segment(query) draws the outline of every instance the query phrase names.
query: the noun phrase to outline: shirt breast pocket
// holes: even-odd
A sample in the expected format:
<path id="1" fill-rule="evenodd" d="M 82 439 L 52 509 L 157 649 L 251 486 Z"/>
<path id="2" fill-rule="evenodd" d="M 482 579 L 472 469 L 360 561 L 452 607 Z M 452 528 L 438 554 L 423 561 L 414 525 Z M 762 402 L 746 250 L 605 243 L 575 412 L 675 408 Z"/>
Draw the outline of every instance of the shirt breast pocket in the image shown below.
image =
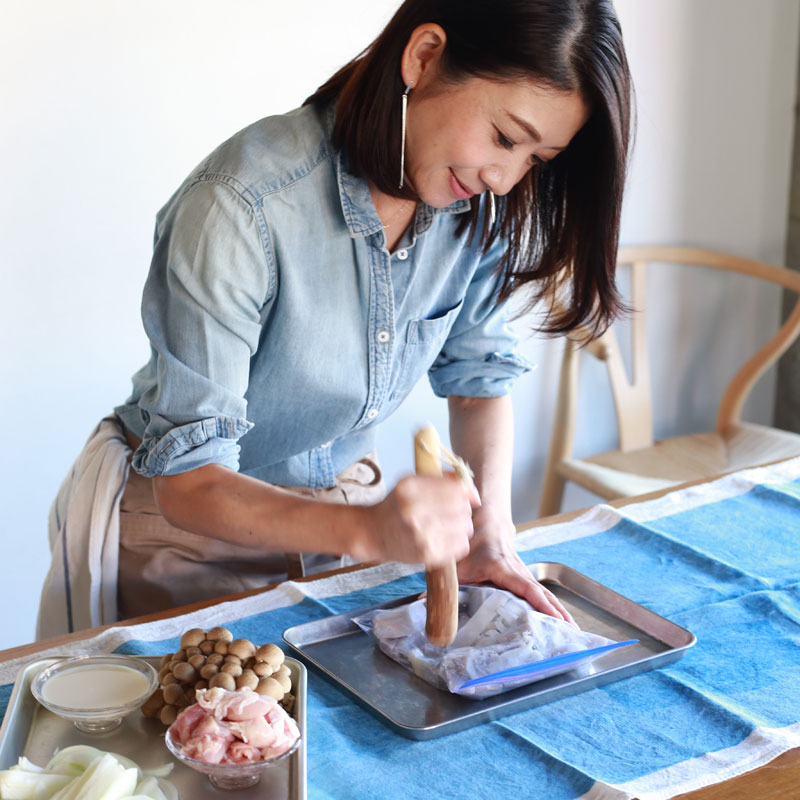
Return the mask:
<path id="1" fill-rule="evenodd" d="M 405 398 L 417 382 L 430 367 L 444 345 L 450 330 L 463 305 L 463 300 L 455 306 L 430 318 L 413 319 L 408 323 L 403 350 L 395 384 L 390 397 L 391 401 L 398 402 Z"/>

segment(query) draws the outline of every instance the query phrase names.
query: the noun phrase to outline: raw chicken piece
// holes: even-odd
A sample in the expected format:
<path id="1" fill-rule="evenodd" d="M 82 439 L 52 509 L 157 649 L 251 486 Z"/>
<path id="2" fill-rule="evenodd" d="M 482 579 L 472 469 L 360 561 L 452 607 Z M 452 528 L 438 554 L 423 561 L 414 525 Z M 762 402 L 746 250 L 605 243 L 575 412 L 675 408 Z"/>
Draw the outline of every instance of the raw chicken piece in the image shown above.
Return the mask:
<path id="1" fill-rule="evenodd" d="M 219 763 L 224 760 L 229 746 L 234 739 L 234 733 L 226 726 L 206 713 L 192 730 L 190 736 L 183 744 L 183 751 L 187 756 L 206 763 Z"/>
<path id="2" fill-rule="evenodd" d="M 187 740 L 191 734 L 192 730 L 201 719 L 206 716 L 205 711 L 198 704 L 193 704 L 179 713 L 175 721 L 171 727 L 171 734 L 173 739 L 176 743 L 181 744 Z"/>
<path id="3" fill-rule="evenodd" d="M 276 734 L 267 719 L 263 716 L 255 719 L 244 720 L 239 722 L 229 722 L 228 726 L 235 736 L 245 742 L 259 748 L 270 746 L 275 742 Z"/>
<path id="4" fill-rule="evenodd" d="M 261 761 L 264 757 L 258 747 L 238 741 L 235 741 L 229 746 L 226 759 L 226 763 L 244 763 Z"/>
<path id="5" fill-rule="evenodd" d="M 196 691 L 196 702 L 204 709 L 213 713 L 216 718 L 236 721 L 249 720 L 264 716 L 270 708 L 277 705 L 277 701 L 268 696 L 260 695 L 247 687 L 236 691 L 230 691 L 217 687 L 210 689 Z"/>
<path id="6" fill-rule="evenodd" d="M 278 756 L 290 748 L 299 737 L 300 733 L 295 721 L 285 713 L 279 713 L 284 710 L 279 707 L 267 714 L 267 720 L 274 734 L 274 740 L 271 744 L 261 748 L 263 758 L 267 759 Z"/>

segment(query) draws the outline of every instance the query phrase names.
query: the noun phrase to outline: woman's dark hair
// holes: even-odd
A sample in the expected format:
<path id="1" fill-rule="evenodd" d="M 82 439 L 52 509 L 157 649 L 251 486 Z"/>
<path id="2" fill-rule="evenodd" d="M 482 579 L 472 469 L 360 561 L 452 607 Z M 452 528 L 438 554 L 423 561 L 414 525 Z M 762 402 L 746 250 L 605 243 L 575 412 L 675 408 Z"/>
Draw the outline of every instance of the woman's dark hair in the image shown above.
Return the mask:
<path id="1" fill-rule="evenodd" d="M 351 168 L 369 178 L 382 192 L 399 197 L 415 197 L 408 189 L 398 190 L 397 179 L 400 167 L 401 57 L 413 30 L 424 22 L 440 24 L 447 36 L 440 77 L 455 82 L 473 77 L 498 80 L 535 79 L 553 90 L 580 93 L 590 110 L 590 118 L 564 151 L 545 165 L 535 166 L 506 196 L 497 199 L 497 224 L 492 227 L 476 202 L 459 227 L 459 235 L 467 225 L 474 236 L 482 218 L 481 245 L 487 249 L 499 233 L 510 242 L 501 263 L 502 276 L 500 296 L 503 300 L 524 285 L 535 281 L 526 311 L 543 298 L 561 297 L 540 328 L 546 333 L 563 333 L 584 324 L 597 333 L 606 328 L 622 308 L 614 280 L 620 216 L 631 127 L 631 83 L 619 22 L 609 0 L 406 0 L 377 39 L 305 101 L 321 106 L 337 101 L 333 145 L 345 152 Z"/>

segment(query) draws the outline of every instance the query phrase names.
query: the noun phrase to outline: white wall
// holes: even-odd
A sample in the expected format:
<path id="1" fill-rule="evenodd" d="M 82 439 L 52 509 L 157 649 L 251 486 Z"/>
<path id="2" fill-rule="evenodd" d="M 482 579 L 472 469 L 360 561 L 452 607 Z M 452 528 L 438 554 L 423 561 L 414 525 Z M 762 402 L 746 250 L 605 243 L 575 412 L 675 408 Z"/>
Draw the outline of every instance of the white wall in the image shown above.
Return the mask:
<path id="1" fill-rule="evenodd" d="M 338 4 L 309 0 L 302 4 L 247 0 L 224 5 L 210 0 L 72 0 L 4 4 L 0 40 L 0 155 L 3 165 L 0 217 L 1 376 L 0 539 L 4 569 L 0 589 L 0 649 L 31 640 L 40 584 L 47 568 L 46 515 L 59 483 L 95 422 L 128 394 L 131 374 L 148 354 L 138 315 L 139 293 L 147 271 L 154 214 L 191 167 L 226 136 L 263 115 L 292 108 L 374 36 L 393 11 L 397 0 L 347 0 Z M 639 130 L 623 228 L 624 243 L 692 243 L 780 261 L 784 247 L 799 0 L 617 0 L 638 92 Z M 779 312 L 777 295 L 753 293 L 736 281 L 700 280 L 679 275 L 659 283 L 655 333 L 669 345 L 670 376 L 658 386 L 657 396 L 679 389 L 656 418 L 658 432 L 673 432 L 711 423 L 717 390 L 741 354 L 774 330 Z M 540 367 L 519 382 L 514 395 L 518 415 L 514 507 L 518 521 L 534 517 L 548 439 L 560 343 L 530 337 L 523 349 Z M 411 432 L 425 419 L 446 430 L 444 405 L 422 384 L 381 435 L 381 457 L 390 480 L 411 468 Z M 593 416 L 580 419 L 578 452 L 612 445 L 613 420 L 605 418 L 602 374 L 588 370 L 583 379 L 596 398 Z M 735 310 L 739 330 L 720 341 L 713 360 L 701 359 L 686 320 L 699 310 L 712 332 Z M 768 380 L 751 403 L 750 418 L 770 421 L 773 390 Z M 676 384 L 673 367 L 687 367 L 691 379 Z M 585 505 L 592 497 L 573 492 L 567 505 Z M 695 388 L 693 378 L 713 378 L 710 388 Z M 532 320 L 518 324 L 523 334 Z"/>

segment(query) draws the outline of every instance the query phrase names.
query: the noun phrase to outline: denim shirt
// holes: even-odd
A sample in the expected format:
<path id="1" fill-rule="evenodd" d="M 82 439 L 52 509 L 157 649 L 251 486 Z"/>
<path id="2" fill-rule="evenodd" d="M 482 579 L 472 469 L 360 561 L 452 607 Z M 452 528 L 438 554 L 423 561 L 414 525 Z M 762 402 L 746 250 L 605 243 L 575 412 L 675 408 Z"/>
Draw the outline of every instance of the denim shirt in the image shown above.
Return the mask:
<path id="1" fill-rule="evenodd" d="M 496 265 L 504 250 L 501 242 L 482 255 L 477 241 L 454 235 L 460 215 L 471 207 L 467 200 L 439 210 L 419 203 L 413 225 L 391 255 L 365 179 L 349 172 L 344 156 L 330 145 L 333 109 L 321 114 L 309 105 L 284 115 L 262 119 L 230 138 L 197 167 L 157 215 L 153 259 L 143 293 L 142 320 L 151 344 L 151 360 L 133 376 L 133 391 L 127 403 L 115 409 L 127 429 L 143 439 L 132 464 L 144 476 L 176 474 L 214 462 L 281 486 L 332 486 L 335 476 L 373 448 L 376 426 L 397 408 L 426 370 L 438 396 L 496 397 L 508 393 L 513 379 L 528 369 L 498 302 Z"/>

